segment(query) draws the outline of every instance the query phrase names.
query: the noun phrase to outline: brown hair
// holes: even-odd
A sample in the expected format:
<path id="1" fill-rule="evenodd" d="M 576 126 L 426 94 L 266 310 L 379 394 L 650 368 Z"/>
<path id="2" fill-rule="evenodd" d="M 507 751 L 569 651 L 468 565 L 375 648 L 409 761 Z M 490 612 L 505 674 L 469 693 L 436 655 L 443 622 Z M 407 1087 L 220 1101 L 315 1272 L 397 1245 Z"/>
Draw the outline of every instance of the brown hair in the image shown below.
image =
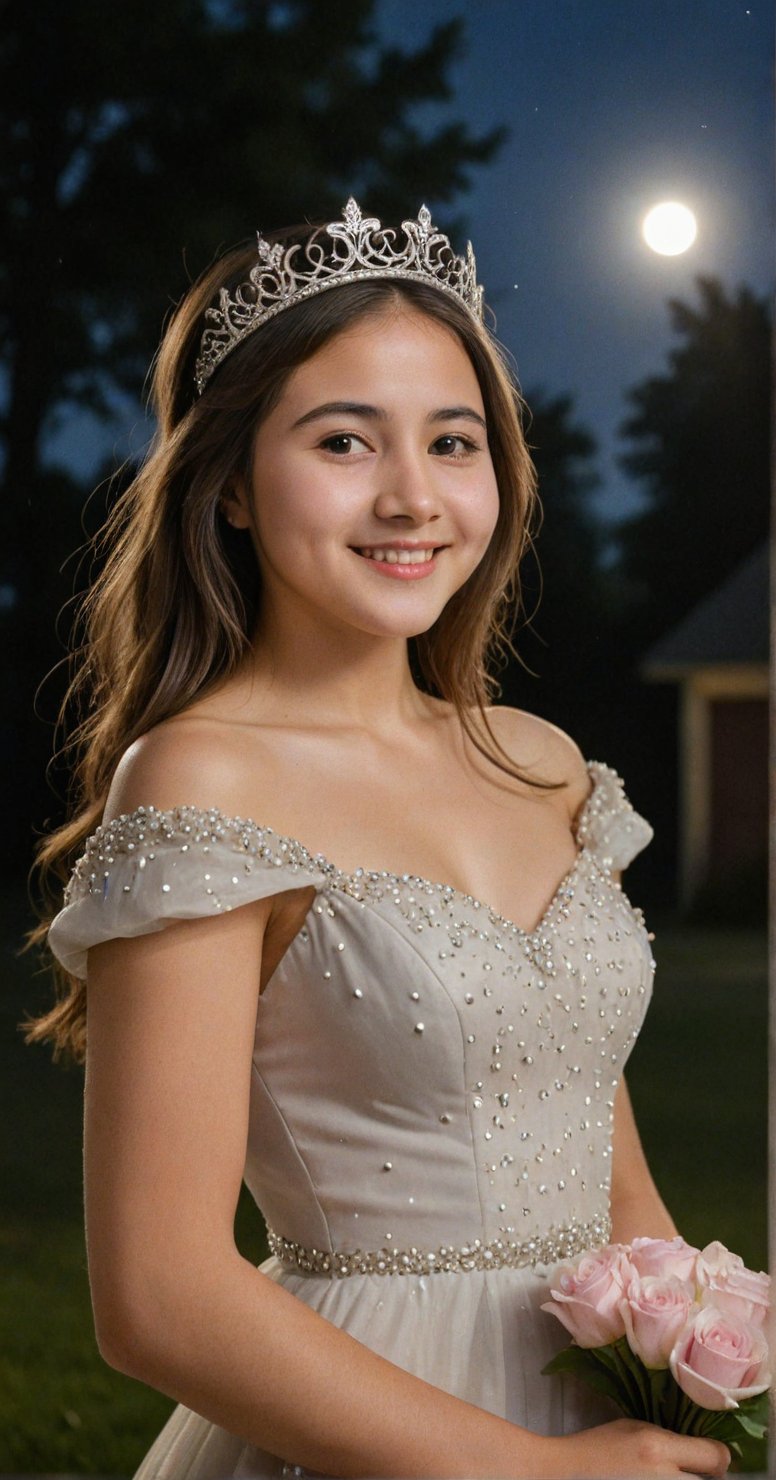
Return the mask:
<path id="1" fill-rule="evenodd" d="M 265 323 L 222 361 L 199 399 L 194 391 L 194 368 L 206 309 L 225 285 L 233 292 L 255 262 L 255 246 L 226 253 L 187 293 L 170 322 L 157 357 L 151 394 L 158 432 L 146 462 L 113 509 L 94 546 L 106 556 L 104 567 L 80 606 L 83 641 L 73 656 L 74 673 L 62 711 L 79 716 L 65 744 L 73 774 L 71 819 L 41 842 L 36 867 L 49 908 L 33 939 L 42 942 L 73 863 L 101 817 L 112 777 L 122 752 L 142 734 L 180 712 L 234 671 L 245 655 L 258 613 L 261 579 L 252 549 L 222 518 L 218 509 L 224 489 L 237 473 L 248 476 L 256 429 L 278 400 L 292 371 L 356 319 L 403 300 L 455 333 L 471 359 L 482 392 L 500 504 L 495 532 L 482 562 L 449 601 L 430 630 L 411 641 L 412 662 L 420 683 L 455 707 L 463 728 L 478 749 L 509 775 L 528 782 L 497 741 L 484 709 L 498 687 L 490 670 L 511 651 L 510 631 L 518 600 L 517 569 L 529 538 L 536 491 L 533 469 L 521 430 L 521 401 L 500 348 L 457 299 L 421 282 L 384 279 L 346 285 L 302 302 Z M 82 1061 L 86 1035 L 86 985 L 56 968 L 58 1001 L 48 1013 L 25 1024 L 27 1041 L 53 1040 L 55 1056 L 63 1050 Z"/>

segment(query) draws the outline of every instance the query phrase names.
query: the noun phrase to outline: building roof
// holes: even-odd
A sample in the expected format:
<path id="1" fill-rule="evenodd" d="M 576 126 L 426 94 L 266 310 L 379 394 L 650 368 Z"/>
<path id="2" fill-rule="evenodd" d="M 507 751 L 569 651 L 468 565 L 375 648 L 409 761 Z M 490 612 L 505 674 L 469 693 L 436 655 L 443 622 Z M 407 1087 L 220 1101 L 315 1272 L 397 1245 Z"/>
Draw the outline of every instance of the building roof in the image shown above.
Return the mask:
<path id="1" fill-rule="evenodd" d="M 647 676 L 657 676 L 655 670 L 681 669 L 710 664 L 767 664 L 769 651 L 769 544 L 764 541 L 731 572 L 729 576 L 659 640 L 646 654 L 643 667 Z"/>

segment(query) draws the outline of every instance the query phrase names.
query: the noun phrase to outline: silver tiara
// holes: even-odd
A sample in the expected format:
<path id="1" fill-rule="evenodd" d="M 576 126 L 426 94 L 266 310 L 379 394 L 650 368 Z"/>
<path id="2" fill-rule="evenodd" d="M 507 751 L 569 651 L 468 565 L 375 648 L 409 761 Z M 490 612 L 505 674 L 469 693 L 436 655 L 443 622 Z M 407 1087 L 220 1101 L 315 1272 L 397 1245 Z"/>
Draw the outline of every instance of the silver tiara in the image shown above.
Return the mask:
<path id="1" fill-rule="evenodd" d="M 383 229 L 378 218 L 364 218 L 353 196 L 344 207 L 343 218 L 315 230 L 306 243 L 271 244 L 257 233 L 258 259 L 246 282 L 239 285 L 232 295 L 225 287 L 220 290 L 218 304 L 205 310 L 206 327 L 195 368 L 197 390 L 200 395 L 218 365 L 241 342 L 270 319 L 290 307 L 325 290 L 361 280 L 385 277 L 425 282 L 460 299 L 475 319 L 483 321 L 483 288 L 476 283 L 476 263 L 470 241 L 464 257 L 455 254 L 446 235 L 434 229 L 428 208 L 422 205 L 417 220 L 402 221 L 400 238 L 394 229 Z"/>

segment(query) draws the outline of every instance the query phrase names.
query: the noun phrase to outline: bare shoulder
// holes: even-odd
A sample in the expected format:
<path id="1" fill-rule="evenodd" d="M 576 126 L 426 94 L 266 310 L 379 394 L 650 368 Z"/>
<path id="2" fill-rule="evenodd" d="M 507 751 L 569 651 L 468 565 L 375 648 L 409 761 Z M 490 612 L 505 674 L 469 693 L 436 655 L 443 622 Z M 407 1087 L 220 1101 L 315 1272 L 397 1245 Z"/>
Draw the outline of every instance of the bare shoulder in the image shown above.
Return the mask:
<path id="1" fill-rule="evenodd" d="M 586 762 L 578 746 L 566 732 L 550 722 L 528 712 L 507 706 L 492 706 L 487 712 L 490 723 L 497 740 L 520 768 L 542 780 L 558 784 L 564 788 L 562 794 L 570 819 L 574 818 L 591 792 L 591 781 Z"/>
<path id="2" fill-rule="evenodd" d="M 104 820 L 150 805 L 162 810 L 189 805 L 205 809 L 214 807 L 231 816 L 245 815 L 246 796 L 257 792 L 257 741 L 250 747 L 250 759 L 234 727 L 208 718 L 184 715 L 164 722 L 136 740 L 122 755 L 113 778 L 105 808 Z M 271 793 L 271 776 L 267 775 L 267 792 Z M 268 773 L 273 768 L 268 755 Z"/>

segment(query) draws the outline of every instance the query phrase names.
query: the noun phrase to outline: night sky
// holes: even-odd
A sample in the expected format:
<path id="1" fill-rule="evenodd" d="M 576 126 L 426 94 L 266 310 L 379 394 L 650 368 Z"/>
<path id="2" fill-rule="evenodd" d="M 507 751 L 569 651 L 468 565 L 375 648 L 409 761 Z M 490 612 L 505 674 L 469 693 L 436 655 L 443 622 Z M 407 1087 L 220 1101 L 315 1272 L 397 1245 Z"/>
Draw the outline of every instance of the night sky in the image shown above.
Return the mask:
<path id="1" fill-rule="evenodd" d="M 493 163 L 475 170 L 472 190 L 454 203 L 453 211 L 468 223 L 488 301 L 497 315 L 497 333 L 515 358 L 523 390 L 573 395 L 576 416 L 598 439 L 601 512 L 613 519 L 634 506 L 639 491 L 617 467 L 617 427 L 626 413 L 622 392 L 648 374 L 661 371 L 672 340 L 665 300 L 674 295 L 693 300 L 696 274 L 718 275 L 730 292 L 743 282 L 762 294 L 771 290 L 773 212 L 771 138 L 772 11 L 769 0 L 498 0 L 480 0 L 476 7 L 448 0 L 379 0 L 376 13 L 381 39 L 413 49 L 426 39 L 434 23 L 462 14 L 465 19 L 465 47 L 451 74 L 454 91 L 450 104 L 420 111 L 421 122 L 464 117 L 476 133 L 505 122 L 511 134 Z M 112 447 L 120 458 L 142 447 L 148 434 L 136 406 L 127 406 L 111 431 L 72 421 L 50 444 L 50 454 L 89 474 Z M 651 203 L 675 198 L 692 207 L 700 224 L 696 244 L 681 257 L 658 257 L 641 240 L 640 223 Z M 429 180 L 425 202 L 439 208 Z M 409 215 L 422 203 L 407 201 Z"/>
<path id="2" fill-rule="evenodd" d="M 670 296 L 693 299 L 696 274 L 717 275 L 731 291 L 741 283 L 768 294 L 772 280 L 772 6 L 763 0 L 494 0 L 465 8 L 448 0 L 380 0 L 382 32 L 393 41 L 418 44 L 435 21 L 466 14 L 466 54 L 454 69 L 454 107 L 479 132 L 506 121 L 511 135 L 493 164 L 478 169 L 472 190 L 462 203 L 499 337 L 514 355 L 523 389 L 572 394 L 577 413 L 599 441 L 600 509 L 612 518 L 632 507 L 639 491 L 617 467 L 617 427 L 626 413 L 623 390 L 663 367 L 672 339 L 665 303 Z M 645 246 L 639 225 L 651 203 L 676 198 L 694 209 L 699 227 L 696 244 L 680 257 L 659 257 Z"/>

